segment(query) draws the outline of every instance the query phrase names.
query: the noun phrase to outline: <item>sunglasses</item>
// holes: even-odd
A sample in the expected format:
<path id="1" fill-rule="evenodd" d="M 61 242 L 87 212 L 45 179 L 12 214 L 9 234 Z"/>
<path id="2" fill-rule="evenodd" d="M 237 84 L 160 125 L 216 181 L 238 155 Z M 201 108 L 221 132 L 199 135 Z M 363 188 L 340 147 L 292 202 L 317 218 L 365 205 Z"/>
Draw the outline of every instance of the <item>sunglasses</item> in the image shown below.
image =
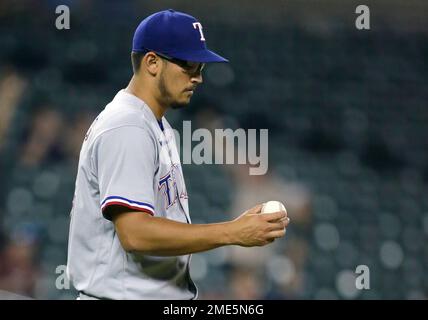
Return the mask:
<path id="1" fill-rule="evenodd" d="M 166 60 L 179 66 L 185 70 L 185 72 L 191 75 L 200 74 L 202 71 L 205 65 L 205 63 L 193 62 L 183 60 L 171 57 L 154 51 L 158 56 Z"/>

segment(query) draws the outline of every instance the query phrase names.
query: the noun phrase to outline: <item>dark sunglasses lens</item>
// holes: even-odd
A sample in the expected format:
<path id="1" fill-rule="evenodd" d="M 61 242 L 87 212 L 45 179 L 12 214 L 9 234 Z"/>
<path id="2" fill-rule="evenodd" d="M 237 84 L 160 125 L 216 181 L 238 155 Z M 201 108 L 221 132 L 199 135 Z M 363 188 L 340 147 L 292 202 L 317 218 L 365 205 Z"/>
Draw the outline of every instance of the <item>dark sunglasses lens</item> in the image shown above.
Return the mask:
<path id="1" fill-rule="evenodd" d="M 188 72 L 193 74 L 194 73 L 200 72 L 204 69 L 205 63 L 193 62 L 191 62 L 174 58 L 158 53 L 157 53 L 159 56 L 169 61 L 178 65 L 184 69 Z"/>
<path id="2" fill-rule="evenodd" d="M 194 73 L 199 72 L 203 70 L 205 64 L 204 63 L 192 62 L 187 62 L 187 66 L 186 68 L 189 72 Z"/>

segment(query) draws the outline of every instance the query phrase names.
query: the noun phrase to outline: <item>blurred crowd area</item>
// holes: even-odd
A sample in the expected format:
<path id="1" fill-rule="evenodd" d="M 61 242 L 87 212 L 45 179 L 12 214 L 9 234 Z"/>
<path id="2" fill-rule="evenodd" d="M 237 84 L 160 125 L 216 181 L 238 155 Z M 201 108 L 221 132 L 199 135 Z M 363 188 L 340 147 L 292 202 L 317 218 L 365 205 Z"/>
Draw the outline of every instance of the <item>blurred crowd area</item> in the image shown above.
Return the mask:
<path id="1" fill-rule="evenodd" d="M 221 248 L 193 256 L 191 272 L 200 290 L 201 299 L 426 299 L 428 295 L 428 155 L 427 24 L 420 14 L 428 11 L 423 1 L 373 3 L 370 31 L 357 31 L 354 24 L 356 5 L 339 1 L 306 1 L 239 1 L 229 4 L 225 1 L 192 3 L 180 1 L 19 1 L 1 0 L 0 7 L 0 298 L 15 298 L 7 293 L 39 299 L 75 299 L 75 290 L 57 290 L 57 267 L 66 264 L 69 218 L 80 146 L 87 129 L 95 117 L 131 77 L 130 50 L 133 31 L 143 17 L 161 9 L 172 8 L 190 13 L 201 20 L 209 46 L 230 59 L 230 64 L 208 65 L 204 75 L 204 82 L 187 109 L 167 113 L 167 119 L 180 131 L 183 120 L 192 120 L 192 128 L 269 129 L 269 172 L 262 176 L 248 176 L 248 165 L 183 165 L 189 196 L 191 215 L 194 223 L 218 222 L 234 218 L 256 203 L 278 199 L 285 204 L 292 222 L 285 237 L 264 248 Z M 70 5 L 71 30 L 55 29 L 55 7 L 60 4 Z M 370 270 L 370 290 L 356 290 L 354 283 L 357 265 L 367 265 Z"/>

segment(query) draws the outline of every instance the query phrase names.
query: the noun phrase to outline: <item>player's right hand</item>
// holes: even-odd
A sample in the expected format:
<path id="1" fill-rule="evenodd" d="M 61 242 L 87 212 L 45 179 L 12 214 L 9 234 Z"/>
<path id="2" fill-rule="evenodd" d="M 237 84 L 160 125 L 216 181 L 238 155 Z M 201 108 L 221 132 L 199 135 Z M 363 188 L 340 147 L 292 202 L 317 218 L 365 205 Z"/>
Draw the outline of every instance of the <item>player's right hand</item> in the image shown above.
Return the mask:
<path id="1" fill-rule="evenodd" d="M 283 211 L 277 212 L 260 214 L 262 208 L 262 204 L 260 204 L 246 211 L 233 221 L 234 228 L 232 236 L 234 244 L 246 247 L 257 246 L 263 246 L 272 242 L 276 239 L 284 236 L 290 220 L 287 216 L 287 213 Z"/>

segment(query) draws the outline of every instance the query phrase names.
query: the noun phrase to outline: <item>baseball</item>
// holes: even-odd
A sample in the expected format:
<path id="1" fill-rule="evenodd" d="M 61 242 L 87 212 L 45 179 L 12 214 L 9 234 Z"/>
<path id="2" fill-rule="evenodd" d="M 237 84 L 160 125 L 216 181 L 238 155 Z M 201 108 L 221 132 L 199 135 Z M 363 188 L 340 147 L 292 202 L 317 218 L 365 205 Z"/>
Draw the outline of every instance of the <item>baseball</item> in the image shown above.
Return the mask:
<path id="1" fill-rule="evenodd" d="M 281 211 L 285 211 L 287 214 L 287 211 L 285 207 L 281 202 L 277 201 L 269 201 L 265 203 L 264 202 L 263 206 L 261 210 L 261 214 L 266 213 L 271 213 Z M 285 219 L 280 219 L 282 220 L 286 219 L 284 218 Z"/>
<path id="2" fill-rule="evenodd" d="M 261 213 L 271 213 L 280 211 L 284 211 L 287 212 L 286 208 L 285 207 L 281 202 L 277 201 L 269 201 L 265 203 L 264 202 L 262 209 L 261 208 Z"/>

